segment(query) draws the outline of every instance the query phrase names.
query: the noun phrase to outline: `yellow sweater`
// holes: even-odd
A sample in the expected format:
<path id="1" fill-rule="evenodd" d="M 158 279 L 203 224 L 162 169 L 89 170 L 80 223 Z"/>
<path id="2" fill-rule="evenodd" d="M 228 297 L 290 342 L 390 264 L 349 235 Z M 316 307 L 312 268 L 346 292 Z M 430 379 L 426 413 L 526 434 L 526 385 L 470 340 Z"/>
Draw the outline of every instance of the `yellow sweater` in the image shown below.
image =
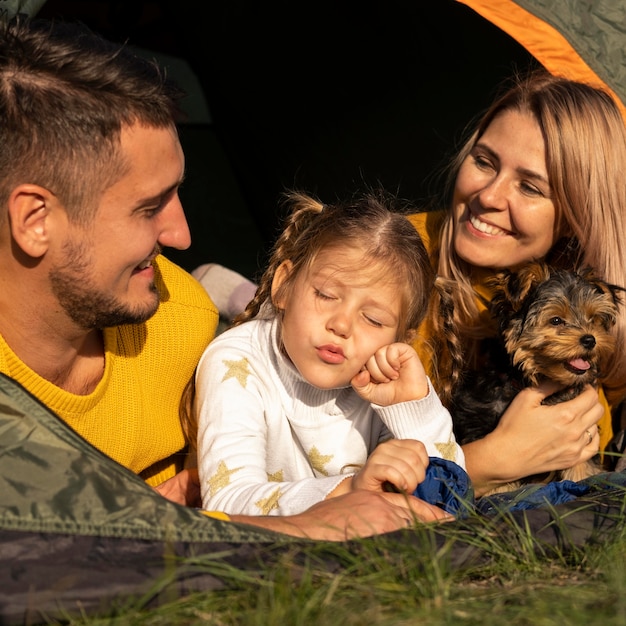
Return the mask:
<path id="1" fill-rule="evenodd" d="M 422 238 L 425 246 L 429 252 L 433 249 L 434 244 L 437 240 L 444 213 L 440 211 L 435 211 L 409 215 L 409 220 L 414 226 Z M 604 450 L 613 436 L 612 426 L 611 409 L 604 394 L 602 387 L 599 387 L 599 394 L 600 400 L 606 410 L 598 425 L 600 436 L 600 449 Z M 428 373 L 432 372 L 433 365 L 429 355 L 419 337 L 427 339 L 432 332 L 426 319 L 419 328 L 418 337 L 414 345 Z M 481 282 L 473 286 L 483 298 L 489 298 L 489 292 Z M 478 308 L 481 313 L 486 312 L 486 307 L 479 299 Z"/>
<path id="2" fill-rule="evenodd" d="M 174 475 L 185 459 L 179 454 L 186 445 L 179 417 L 179 407 L 182 391 L 193 374 L 200 356 L 214 336 L 219 314 L 203 287 L 187 273 L 161 255 L 157 260 L 156 284 L 161 295 L 161 302 L 156 314 L 145 323 L 104 329 L 105 365 L 103 378 L 92 393 L 84 396 L 68 393 L 38 375 L 22 363 L 0 336 L 0 371 L 16 380 L 57 414 L 90 443 L 135 473 L 140 474 L 153 486 Z"/>

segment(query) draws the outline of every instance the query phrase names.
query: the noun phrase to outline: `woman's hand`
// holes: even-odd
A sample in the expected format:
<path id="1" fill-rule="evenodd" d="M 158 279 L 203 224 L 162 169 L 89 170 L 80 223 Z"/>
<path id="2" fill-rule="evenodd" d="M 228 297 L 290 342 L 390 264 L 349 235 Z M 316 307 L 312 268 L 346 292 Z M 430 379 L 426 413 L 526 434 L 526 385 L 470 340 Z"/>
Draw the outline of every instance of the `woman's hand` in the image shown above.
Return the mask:
<path id="1" fill-rule="evenodd" d="M 406 343 L 393 343 L 379 349 L 366 363 L 363 370 L 354 377 L 351 382 L 353 388 L 362 398 L 370 402 L 383 406 L 414 400 L 418 400 L 428 395 L 428 384 L 424 368 L 414 348 Z"/>
<path id="2" fill-rule="evenodd" d="M 555 405 L 541 405 L 542 400 L 559 389 L 555 383 L 547 382 L 535 388 L 524 389 L 513 400 L 494 431 L 481 440 L 463 446 L 468 473 L 478 496 L 498 485 L 532 475 L 567 468 L 588 460 L 599 451 L 599 436 L 597 424 L 603 415 L 604 409 L 594 388 L 589 386 L 575 399 Z"/>
<path id="3" fill-rule="evenodd" d="M 374 450 L 361 470 L 352 477 L 350 488 L 354 490 L 385 491 L 383 484 L 390 483 L 398 490 L 405 493 L 412 493 L 420 483 L 424 481 L 426 471 L 429 461 L 426 449 L 421 441 L 406 439 L 392 439 L 378 445 Z"/>

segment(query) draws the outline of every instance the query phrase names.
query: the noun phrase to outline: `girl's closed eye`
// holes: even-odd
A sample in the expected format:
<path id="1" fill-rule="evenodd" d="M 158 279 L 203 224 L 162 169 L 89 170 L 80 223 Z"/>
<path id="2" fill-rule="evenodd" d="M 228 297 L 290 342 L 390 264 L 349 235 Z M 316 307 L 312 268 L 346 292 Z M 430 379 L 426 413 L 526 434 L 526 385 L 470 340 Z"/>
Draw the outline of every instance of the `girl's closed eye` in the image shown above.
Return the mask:
<path id="1" fill-rule="evenodd" d="M 331 300 L 336 299 L 332 295 L 325 293 L 316 288 L 314 288 L 314 290 L 315 296 L 323 300 Z"/>
<path id="2" fill-rule="evenodd" d="M 368 315 L 364 314 L 364 317 L 368 323 L 378 328 L 382 328 L 384 325 L 384 323 L 375 318 L 372 317 Z"/>

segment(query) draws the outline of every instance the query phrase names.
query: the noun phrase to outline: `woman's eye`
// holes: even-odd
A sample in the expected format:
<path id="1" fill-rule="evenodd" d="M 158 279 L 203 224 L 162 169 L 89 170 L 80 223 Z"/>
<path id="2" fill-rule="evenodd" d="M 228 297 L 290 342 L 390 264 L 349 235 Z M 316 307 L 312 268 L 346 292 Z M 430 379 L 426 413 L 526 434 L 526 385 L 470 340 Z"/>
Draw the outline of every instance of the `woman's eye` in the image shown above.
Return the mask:
<path id="1" fill-rule="evenodd" d="M 524 194 L 528 195 L 537 196 L 542 196 L 543 194 L 540 189 L 535 186 L 525 182 L 522 182 L 520 186 Z"/>
<path id="2" fill-rule="evenodd" d="M 484 170 L 489 169 L 493 169 L 492 163 L 488 159 L 481 155 L 474 155 L 474 160 L 475 164 L 479 169 Z"/>

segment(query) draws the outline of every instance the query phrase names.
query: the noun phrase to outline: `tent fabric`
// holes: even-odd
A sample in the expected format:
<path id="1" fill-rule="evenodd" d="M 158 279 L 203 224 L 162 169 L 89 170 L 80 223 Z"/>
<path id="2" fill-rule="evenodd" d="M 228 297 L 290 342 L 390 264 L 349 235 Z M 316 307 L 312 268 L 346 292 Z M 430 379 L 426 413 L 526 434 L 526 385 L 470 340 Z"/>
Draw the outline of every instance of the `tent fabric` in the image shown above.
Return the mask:
<path id="1" fill-rule="evenodd" d="M 525 47 L 546 69 L 555 74 L 596 85 L 604 85 L 617 101 L 626 120 L 626 51 L 624 47 L 624 32 L 626 28 L 626 3 L 620 0 L 457 0 L 471 8 L 504 31 Z"/>
<path id="2" fill-rule="evenodd" d="M 240 571 L 259 572 L 284 550 L 286 546 L 234 541 L 195 541 L 191 542 L 143 540 L 96 534 L 49 533 L 5 530 L 0 529 L 0 621 L 1 625 L 48 623 L 53 620 L 66 621 L 70 616 L 93 615 L 110 615 L 113 610 L 129 605 L 151 607 L 197 591 L 211 591 L 225 588 L 223 569 L 230 565 Z M 204 567 L 196 565 L 203 558 Z M 182 566 L 181 559 L 188 559 L 187 563 Z"/>
<path id="3" fill-rule="evenodd" d="M 318 553 L 317 566 L 334 572 L 343 562 L 324 542 L 302 540 L 240 524 L 209 518 L 200 512 L 167 501 L 132 473 L 90 445 L 16 382 L 0 374 L 0 560 L 0 624 L 33 623 L 75 615 L 97 615 L 133 601 L 148 607 L 195 591 L 219 590 L 229 583 L 226 566 L 257 576 L 288 552 L 291 563 Z M 598 540 L 606 540 L 622 529 L 626 473 L 600 477 L 574 502 L 529 510 L 493 510 L 487 518 L 474 516 L 439 525 L 427 525 L 365 540 L 340 543 L 344 556 L 346 547 L 354 556 L 368 550 L 381 550 L 393 554 L 387 542 L 403 541 L 415 548 L 415 558 L 447 558 L 449 567 L 459 569 L 489 561 L 490 553 L 475 540 L 482 533 L 512 533 L 513 542 L 516 528 L 528 530 L 538 555 L 557 555 Z"/>
<path id="4" fill-rule="evenodd" d="M 147 595 L 158 597 L 159 593 L 151 590 L 157 580 L 171 572 L 177 559 L 194 555 L 209 555 L 223 563 L 234 563 L 240 568 L 258 568 L 261 558 L 265 564 L 288 538 L 261 529 L 211 518 L 197 510 L 177 505 L 163 498 L 136 475 L 96 449 L 16 382 L 0 373 L 0 624 L 36 623 L 44 616 L 62 616 L 64 611 L 94 613 L 118 598 Z M 181 570 L 167 585 L 168 593 L 185 593 L 223 587 L 220 578 L 209 571 Z"/>
<path id="5" fill-rule="evenodd" d="M 71 429 L 57 416 L 13 380 L 0 374 L 0 529 L 131 538 L 141 540 L 172 541 L 222 541 L 226 539 L 241 543 L 271 540 L 270 533 L 208 517 L 197 510 L 177 505 L 159 496 L 138 476 L 99 451 Z"/>

